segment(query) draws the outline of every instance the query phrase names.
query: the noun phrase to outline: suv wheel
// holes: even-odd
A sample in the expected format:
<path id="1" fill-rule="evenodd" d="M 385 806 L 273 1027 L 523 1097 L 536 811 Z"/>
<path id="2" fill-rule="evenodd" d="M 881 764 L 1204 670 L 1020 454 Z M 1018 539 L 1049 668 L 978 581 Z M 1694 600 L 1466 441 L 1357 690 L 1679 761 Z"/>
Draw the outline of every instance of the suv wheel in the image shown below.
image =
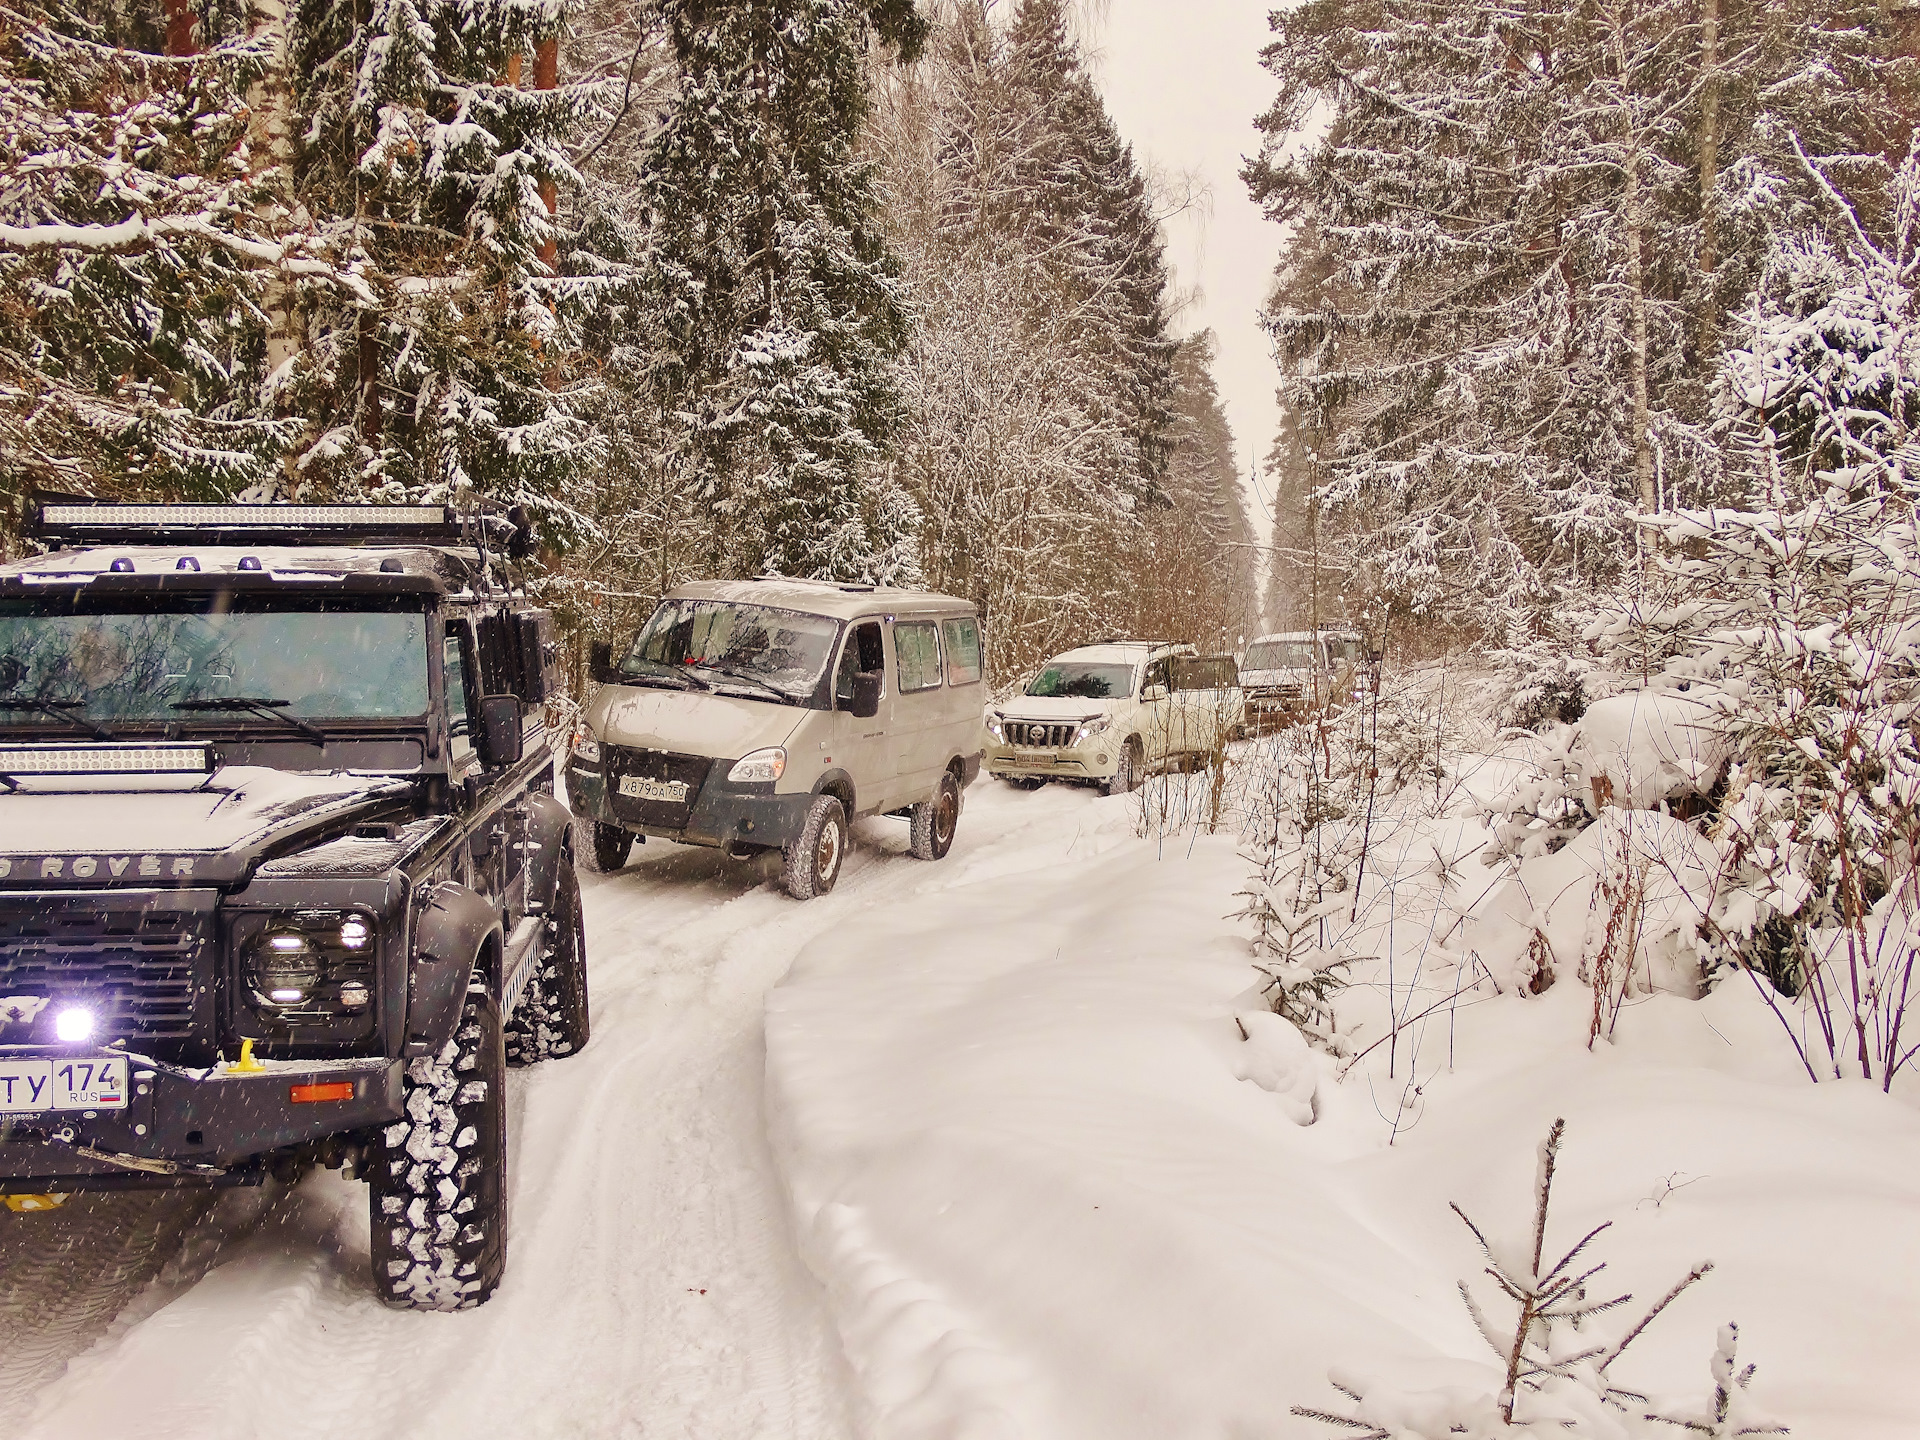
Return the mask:
<path id="1" fill-rule="evenodd" d="M 588 869 L 596 873 L 616 873 L 626 865 L 633 845 L 634 834 L 617 826 L 576 818 L 576 851 Z"/>
<path id="2" fill-rule="evenodd" d="M 913 806 L 911 812 L 910 851 L 917 858 L 928 861 L 941 859 L 949 852 L 961 807 L 961 792 L 952 772 L 943 774 L 934 796 Z"/>
<path id="3" fill-rule="evenodd" d="M 556 880 L 555 897 L 540 958 L 504 1031 L 505 1056 L 508 1066 L 523 1066 L 576 1053 L 585 1046 L 591 1033 L 584 933 L 578 881 L 571 863 L 563 860 Z"/>
<path id="4" fill-rule="evenodd" d="M 843 862 L 848 838 L 848 829 L 844 807 L 835 796 L 822 794 L 813 799 L 800 833 L 784 848 L 783 884 L 793 897 L 804 900 L 827 894 L 833 889 Z"/>
<path id="5" fill-rule="evenodd" d="M 374 1280 L 383 1300 L 398 1308 L 447 1312 L 475 1307 L 491 1296 L 504 1271 L 506 1132 L 502 1031 L 497 1004 L 478 982 L 468 993 L 454 1036 L 437 1056 L 410 1060 L 402 1084 L 403 1118 L 386 1126 L 374 1154 L 369 1186 Z"/>
<path id="6" fill-rule="evenodd" d="M 1103 794 L 1112 795 L 1129 793 L 1135 786 L 1141 762 L 1140 744 L 1137 738 L 1131 737 L 1122 745 L 1115 772 L 1103 784 Z"/>

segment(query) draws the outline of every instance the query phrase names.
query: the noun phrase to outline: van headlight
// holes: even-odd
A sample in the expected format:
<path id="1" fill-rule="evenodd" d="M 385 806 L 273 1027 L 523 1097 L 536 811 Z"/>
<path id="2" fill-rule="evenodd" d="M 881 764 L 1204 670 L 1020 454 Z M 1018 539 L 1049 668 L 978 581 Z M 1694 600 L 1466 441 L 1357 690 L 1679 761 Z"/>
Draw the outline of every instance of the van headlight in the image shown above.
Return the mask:
<path id="1" fill-rule="evenodd" d="M 572 751 L 572 757 L 574 761 L 585 764 L 597 764 L 600 759 L 600 745 L 598 741 L 583 730 L 575 735 Z"/>
<path id="2" fill-rule="evenodd" d="M 727 777 L 730 782 L 743 783 L 774 783 L 784 774 L 787 758 L 784 747 L 770 747 L 751 752 L 732 765 Z"/>
<path id="3" fill-rule="evenodd" d="M 1095 716 L 1081 723 L 1074 733 L 1072 744 L 1076 746 L 1108 729 L 1112 723 L 1109 716 Z"/>
<path id="4" fill-rule="evenodd" d="M 1005 743 L 1003 716 L 997 713 L 988 713 L 985 718 L 984 724 L 987 731 L 997 743 Z"/>

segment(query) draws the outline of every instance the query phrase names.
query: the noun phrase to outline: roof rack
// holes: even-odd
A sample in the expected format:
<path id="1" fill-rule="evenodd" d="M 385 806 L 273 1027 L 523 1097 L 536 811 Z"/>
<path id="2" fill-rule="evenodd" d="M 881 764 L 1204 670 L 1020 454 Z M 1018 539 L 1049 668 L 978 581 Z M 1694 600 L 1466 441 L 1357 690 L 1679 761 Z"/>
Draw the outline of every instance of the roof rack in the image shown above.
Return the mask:
<path id="1" fill-rule="evenodd" d="M 170 504 L 113 502 L 80 497 L 36 495 L 28 503 L 24 533 L 49 544 L 149 544 L 190 541 L 205 544 L 357 544 L 406 542 L 447 545 L 491 545 L 512 555 L 530 550 L 531 531 L 524 510 L 465 512 L 443 505 Z"/>

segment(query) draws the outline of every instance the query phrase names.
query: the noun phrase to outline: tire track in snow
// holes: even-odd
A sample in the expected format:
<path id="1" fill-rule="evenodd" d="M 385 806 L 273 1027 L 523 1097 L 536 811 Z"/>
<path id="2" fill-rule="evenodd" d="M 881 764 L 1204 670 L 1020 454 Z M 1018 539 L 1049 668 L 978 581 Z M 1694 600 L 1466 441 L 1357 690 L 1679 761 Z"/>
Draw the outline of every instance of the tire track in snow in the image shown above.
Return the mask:
<path id="1" fill-rule="evenodd" d="M 997 805 L 988 826 L 961 824 L 953 856 L 936 867 L 904 859 L 905 828 L 894 821 L 862 821 L 836 893 L 801 906 L 776 891 L 771 867 L 653 842 L 619 876 L 584 876 L 595 1037 L 582 1055 L 513 1074 L 508 1276 L 489 1306 L 453 1317 L 388 1312 L 365 1280 L 368 1242 L 364 1187 L 329 1173 L 314 1174 L 257 1220 L 211 1221 L 212 1270 L 137 1300 L 96 1346 L 33 1394 L 29 1386 L 64 1357 L 42 1358 L 37 1377 L 16 1377 L 16 1414 L 33 1413 L 18 1436 L 84 1440 L 136 1431 L 146 1440 L 269 1431 L 286 1437 L 352 1432 L 363 1436 L 668 1437 L 848 1440 L 858 1404 L 822 1290 L 798 1259 L 762 1116 L 764 996 L 802 947 L 852 913 L 972 879 L 993 844 L 1074 797 L 1035 795 Z M 56 1296 L 52 1281 L 24 1276 L 17 1298 L 23 1315 L 59 1297 L 96 1317 L 71 1343 L 86 1343 L 146 1275 Z"/>

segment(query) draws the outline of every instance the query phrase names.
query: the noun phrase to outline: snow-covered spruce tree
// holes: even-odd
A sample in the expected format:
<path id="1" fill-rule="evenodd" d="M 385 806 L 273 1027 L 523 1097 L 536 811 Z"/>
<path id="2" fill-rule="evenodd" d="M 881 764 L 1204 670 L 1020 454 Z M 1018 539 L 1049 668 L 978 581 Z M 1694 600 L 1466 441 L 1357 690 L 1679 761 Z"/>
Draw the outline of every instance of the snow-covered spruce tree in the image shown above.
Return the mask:
<path id="1" fill-rule="evenodd" d="M 281 220 L 354 267 L 375 296 L 372 303 L 339 304 L 322 293 L 289 296 L 269 327 L 283 330 L 289 363 L 276 363 L 270 332 L 265 383 L 276 407 L 309 421 L 283 487 L 335 494 L 438 496 L 470 491 L 566 511 L 562 490 L 595 453 L 571 396 L 572 305 L 589 286 L 555 272 L 590 268 L 572 236 L 563 262 L 549 200 L 576 180 L 566 146 L 594 99 L 594 86 L 557 84 L 557 38 L 565 16 L 562 0 L 302 0 L 288 13 L 286 179 L 276 190 Z"/>
<path id="2" fill-rule="evenodd" d="M 1890 51 L 1885 8 L 1871 3 L 1544 0 L 1521 8 L 1378 0 L 1356 6 L 1317 1 L 1274 13 L 1275 40 L 1264 55 L 1281 88 L 1247 179 L 1274 219 L 1296 225 L 1332 278 L 1308 303 L 1283 299 L 1269 314 L 1294 407 L 1315 458 L 1327 538 L 1371 570 L 1367 585 L 1406 609 L 1508 637 L 1516 612 L 1529 629 L 1558 597 L 1622 573 L 1637 554 L 1630 511 L 1717 498 L 1724 480 L 1702 376 L 1724 345 L 1722 326 L 1757 275 L 1770 227 L 1783 216 L 1815 216 L 1818 196 L 1787 141 L 1796 132 L 1814 156 L 1844 156 L 1857 177 L 1884 170 L 1898 114 L 1885 100 L 1913 63 Z M 1328 119 L 1301 145 L 1294 134 L 1318 112 Z"/>
<path id="3" fill-rule="evenodd" d="M 680 494 L 708 523 L 706 566 L 715 571 L 897 581 L 917 579 L 915 507 L 884 464 L 900 412 L 891 363 L 907 335 L 894 264 L 876 223 L 876 176 L 854 144 L 869 103 L 864 58 L 874 38 L 909 56 L 917 52 L 926 28 L 910 0 L 669 0 L 663 9 L 680 73 L 679 90 L 643 157 L 638 191 L 650 232 L 640 271 L 639 334 L 648 400 L 666 417 L 663 456 Z"/>
<path id="4" fill-rule="evenodd" d="M 261 208 L 271 176 L 249 130 L 249 91 L 272 64 L 271 46 L 248 34 L 233 6 L 210 7 L 191 36 L 194 53 L 168 54 L 159 10 L 80 2 L 10 6 L 0 29 L 0 449 L 0 496 L 10 519 L 25 488 L 116 494 L 210 495 L 230 491 L 270 474 L 296 428 L 263 405 L 257 382 L 264 296 L 283 272 L 351 299 L 365 290 L 345 266 L 309 255 L 277 234 Z"/>

